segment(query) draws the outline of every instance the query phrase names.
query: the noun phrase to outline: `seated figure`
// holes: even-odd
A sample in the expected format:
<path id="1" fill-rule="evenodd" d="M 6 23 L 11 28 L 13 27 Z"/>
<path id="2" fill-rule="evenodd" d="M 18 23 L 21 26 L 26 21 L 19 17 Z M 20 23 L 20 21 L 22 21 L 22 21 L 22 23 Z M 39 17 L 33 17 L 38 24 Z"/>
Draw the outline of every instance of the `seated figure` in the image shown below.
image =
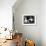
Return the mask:
<path id="1" fill-rule="evenodd" d="M 17 33 L 16 32 L 15 37 L 16 46 L 22 46 L 22 33 Z"/>

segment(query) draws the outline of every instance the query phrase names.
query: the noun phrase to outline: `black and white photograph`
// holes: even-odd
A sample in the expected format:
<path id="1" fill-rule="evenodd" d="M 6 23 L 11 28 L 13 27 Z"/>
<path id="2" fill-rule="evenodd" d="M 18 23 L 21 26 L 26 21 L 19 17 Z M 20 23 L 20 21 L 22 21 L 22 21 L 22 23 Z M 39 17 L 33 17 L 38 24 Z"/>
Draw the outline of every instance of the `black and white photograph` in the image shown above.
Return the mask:
<path id="1" fill-rule="evenodd" d="M 36 16 L 32 15 L 24 15 L 23 18 L 23 24 L 26 25 L 35 25 L 36 23 Z"/>

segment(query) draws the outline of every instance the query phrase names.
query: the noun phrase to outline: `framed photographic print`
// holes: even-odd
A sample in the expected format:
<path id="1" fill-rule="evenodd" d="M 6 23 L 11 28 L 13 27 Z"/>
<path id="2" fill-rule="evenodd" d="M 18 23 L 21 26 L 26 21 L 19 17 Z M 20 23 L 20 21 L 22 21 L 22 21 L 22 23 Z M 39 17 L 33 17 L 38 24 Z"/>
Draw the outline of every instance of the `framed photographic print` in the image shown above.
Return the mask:
<path id="1" fill-rule="evenodd" d="M 35 25 L 36 23 L 36 16 L 32 15 L 23 15 L 22 20 L 22 24 L 25 25 Z"/>

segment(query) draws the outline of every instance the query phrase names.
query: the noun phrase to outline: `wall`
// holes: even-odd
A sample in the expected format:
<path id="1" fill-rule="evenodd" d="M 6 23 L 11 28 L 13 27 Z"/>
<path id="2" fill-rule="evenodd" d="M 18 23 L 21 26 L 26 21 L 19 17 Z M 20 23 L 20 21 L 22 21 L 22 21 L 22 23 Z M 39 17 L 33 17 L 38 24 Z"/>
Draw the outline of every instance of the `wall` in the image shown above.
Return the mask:
<path id="1" fill-rule="evenodd" d="M 15 17 L 15 30 L 16 28 L 19 32 L 23 32 L 25 38 L 28 37 L 26 38 L 31 39 L 35 40 L 35 41 L 37 45 L 38 46 L 46 46 L 46 0 L 26 0 L 22 2 L 22 4 L 21 2 L 19 6 L 18 4 L 16 8 L 16 5 L 14 5 L 13 10 Z M 22 25 L 22 18 L 23 14 L 31 14 L 36 15 L 37 19 L 37 20 L 36 23 L 37 21 L 36 25 L 32 26 L 26 26 Z M 38 45 L 41 44 L 43 45 Z M 16 2 L 16 4 L 17 4 L 17 3 Z M 27 34 L 28 34 L 28 35 L 27 36 Z"/>
<path id="2" fill-rule="evenodd" d="M 46 46 L 46 0 L 42 0 L 41 3 L 41 34 L 42 46 Z"/>
<path id="3" fill-rule="evenodd" d="M 34 40 L 36 45 L 37 46 L 41 46 L 41 0 L 23 0 L 18 6 L 17 4 L 17 8 L 15 4 L 13 7 L 13 11 L 15 22 L 14 21 L 15 27 L 15 29 L 19 30 L 18 31 L 18 32 L 22 32 L 23 34 L 24 39 L 27 39 L 25 38 L 29 39 Z M 36 25 L 30 25 L 26 26 L 28 25 L 24 26 L 22 23 L 22 18 L 24 14 L 30 14 L 36 16 Z"/>
<path id="4" fill-rule="evenodd" d="M 12 8 L 13 4 L 17 1 L 15 0 L 0 0 L 0 27 L 6 27 L 10 29 L 12 29 Z"/>

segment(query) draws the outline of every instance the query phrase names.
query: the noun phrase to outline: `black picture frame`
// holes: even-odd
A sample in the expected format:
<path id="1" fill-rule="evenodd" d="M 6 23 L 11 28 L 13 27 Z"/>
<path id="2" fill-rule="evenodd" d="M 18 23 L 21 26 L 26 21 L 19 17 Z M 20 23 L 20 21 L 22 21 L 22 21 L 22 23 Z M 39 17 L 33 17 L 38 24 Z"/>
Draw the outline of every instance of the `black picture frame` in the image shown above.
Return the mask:
<path id="1" fill-rule="evenodd" d="M 34 15 L 23 15 L 22 22 L 23 25 L 36 25 L 36 16 Z"/>

